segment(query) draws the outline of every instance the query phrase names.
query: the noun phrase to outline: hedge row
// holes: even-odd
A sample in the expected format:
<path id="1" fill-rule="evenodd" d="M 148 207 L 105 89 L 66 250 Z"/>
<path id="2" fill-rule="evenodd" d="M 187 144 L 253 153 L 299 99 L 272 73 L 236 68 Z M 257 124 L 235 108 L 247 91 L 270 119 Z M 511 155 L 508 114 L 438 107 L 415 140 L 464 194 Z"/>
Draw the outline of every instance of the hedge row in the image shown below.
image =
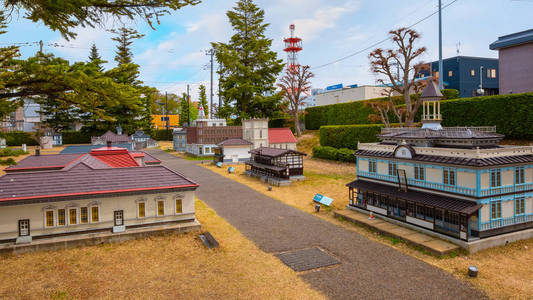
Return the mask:
<path id="1" fill-rule="evenodd" d="M 515 139 L 533 139 L 533 93 L 525 93 L 521 94 L 516 94 L 467 98 L 463 98 L 459 100 L 452 100 L 442 101 L 441 106 L 441 113 L 443 116 L 443 126 L 496 126 L 498 133 L 504 134 L 506 138 Z"/>
<path id="2" fill-rule="evenodd" d="M 367 124 L 365 125 L 340 125 L 324 126 L 320 127 L 320 146 L 329 146 L 340 149 L 341 148 L 357 149 L 357 142 L 378 142 L 376 135 L 381 132 L 382 124 Z"/>
<path id="3" fill-rule="evenodd" d="M 91 137 L 94 136 L 98 136 L 98 134 L 94 134 L 90 132 L 82 131 L 64 131 L 60 134 L 62 134 L 62 140 L 63 144 L 90 144 L 91 142 Z"/>
<path id="4" fill-rule="evenodd" d="M 382 101 L 387 101 L 386 97 L 379 98 L 362 101 L 357 101 L 320 106 L 310 107 L 306 108 L 305 123 L 305 128 L 311 130 L 315 130 L 325 125 L 339 125 L 362 124 L 368 124 L 372 123 L 368 116 L 376 113 L 372 107 L 368 105 L 369 102 Z M 395 103 L 399 104 L 403 102 L 403 96 L 395 96 L 394 99 Z M 389 115 L 391 122 L 396 122 L 396 119 L 391 111 L 390 115 Z"/>
<path id="5" fill-rule="evenodd" d="M 167 137 L 167 130 L 165 129 L 159 129 L 157 130 L 153 130 L 151 135 L 154 140 L 159 141 L 172 141 L 173 137 L 173 130 L 169 128 L 168 135 Z"/>
<path id="6" fill-rule="evenodd" d="M 0 137 L 5 138 L 7 146 L 20 146 L 23 144 L 30 146 L 38 145 L 37 141 L 32 133 L 20 131 L 14 131 L 12 132 L 0 133 Z"/>
<path id="7" fill-rule="evenodd" d="M 312 151 L 313 157 L 325 159 L 334 160 L 345 162 L 355 162 L 354 150 L 346 148 L 337 149 L 333 147 L 327 146 L 315 146 Z"/>

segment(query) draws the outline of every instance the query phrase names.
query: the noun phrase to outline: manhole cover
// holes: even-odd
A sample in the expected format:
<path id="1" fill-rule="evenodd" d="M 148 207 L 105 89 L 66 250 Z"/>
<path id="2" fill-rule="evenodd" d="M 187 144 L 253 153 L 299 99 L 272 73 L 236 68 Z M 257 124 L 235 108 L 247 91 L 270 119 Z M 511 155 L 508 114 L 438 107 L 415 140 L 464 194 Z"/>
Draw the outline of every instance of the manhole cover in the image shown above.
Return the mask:
<path id="1" fill-rule="evenodd" d="M 341 263 L 337 259 L 318 248 L 314 246 L 314 248 L 293 251 L 281 253 L 274 255 L 277 257 L 285 264 L 291 268 L 295 271 L 299 272 L 313 269 L 333 265 Z"/>

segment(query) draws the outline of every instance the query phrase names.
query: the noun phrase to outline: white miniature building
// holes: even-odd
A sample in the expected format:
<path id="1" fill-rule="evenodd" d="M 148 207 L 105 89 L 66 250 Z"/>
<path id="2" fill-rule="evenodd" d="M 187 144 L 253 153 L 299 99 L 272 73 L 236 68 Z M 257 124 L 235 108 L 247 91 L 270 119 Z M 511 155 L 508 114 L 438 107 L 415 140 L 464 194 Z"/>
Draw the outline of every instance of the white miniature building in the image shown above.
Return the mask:
<path id="1" fill-rule="evenodd" d="M 242 120 L 242 135 L 243 139 L 252 143 L 253 145 L 253 150 L 262 147 L 269 147 L 268 119 L 249 119 L 247 120 Z"/>
<path id="2" fill-rule="evenodd" d="M 214 162 L 230 163 L 234 163 L 245 162 L 249 160 L 251 156 L 250 151 L 252 148 L 253 144 L 246 140 L 238 138 L 233 138 L 222 141 L 218 144 L 215 150 Z"/>

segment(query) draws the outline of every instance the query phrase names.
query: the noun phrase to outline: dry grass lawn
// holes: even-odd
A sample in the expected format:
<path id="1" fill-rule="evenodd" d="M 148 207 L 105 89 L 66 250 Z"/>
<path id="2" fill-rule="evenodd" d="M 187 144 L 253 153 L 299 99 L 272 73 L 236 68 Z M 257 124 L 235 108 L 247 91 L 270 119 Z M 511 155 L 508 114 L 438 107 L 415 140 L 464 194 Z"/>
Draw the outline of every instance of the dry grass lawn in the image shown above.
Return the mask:
<path id="1" fill-rule="evenodd" d="M 162 150 L 172 150 L 173 148 L 173 142 L 171 141 L 158 141 L 159 148 Z"/>
<path id="2" fill-rule="evenodd" d="M 244 184 L 266 195 L 319 217 L 378 242 L 382 243 L 451 273 L 458 278 L 468 281 L 483 290 L 492 298 L 533 298 L 533 274 L 532 270 L 533 246 L 533 239 L 518 242 L 505 246 L 486 250 L 473 254 L 456 253 L 450 256 L 440 258 L 425 253 L 397 240 L 382 236 L 365 228 L 333 218 L 333 210 L 344 210 L 348 202 L 348 194 L 345 184 L 353 180 L 355 176 L 355 167 L 351 164 L 343 164 L 307 158 L 304 163 L 306 180 L 302 182 L 296 182 L 287 187 L 273 187 L 273 191 L 268 191 L 266 184 L 257 179 L 243 175 L 244 165 L 235 165 L 236 170 L 235 174 L 227 174 L 227 167 L 221 168 L 211 165 L 202 165 L 212 171 Z M 321 193 L 334 199 L 333 208 L 323 208 L 318 214 L 314 212 L 314 204 L 312 200 L 315 193 Z M 477 266 L 480 272 L 478 278 L 474 279 L 468 277 L 466 272 L 469 265 Z"/>
<path id="3" fill-rule="evenodd" d="M 117 244 L 110 244 L 48 252 L 40 252 L 0 258 L 0 298 L 37 299 L 47 298 L 66 299 L 92 298 L 183 299 L 324 299 L 325 297 L 305 283 L 292 271 L 271 254 L 264 253 L 201 201 L 196 201 L 197 217 L 202 224 L 204 230 L 209 230 L 221 245 L 218 249 L 207 250 L 194 233 L 149 238 Z"/>

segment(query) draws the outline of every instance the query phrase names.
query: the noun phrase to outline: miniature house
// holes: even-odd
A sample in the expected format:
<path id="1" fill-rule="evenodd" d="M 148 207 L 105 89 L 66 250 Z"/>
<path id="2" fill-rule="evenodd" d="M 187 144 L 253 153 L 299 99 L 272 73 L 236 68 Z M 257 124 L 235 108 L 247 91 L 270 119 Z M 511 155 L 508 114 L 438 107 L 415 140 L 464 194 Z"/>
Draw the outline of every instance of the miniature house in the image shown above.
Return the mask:
<path id="1" fill-rule="evenodd" d="M 186 151 L 187 137 L 187 128 L 174 128 L 173 131 L 173 150 L 176 151 L 180 152 L 184 152 Z"/>
<path id="2" fill-rule="evenodd" d="M 250 151 L 251 155 L 250 161 L 246 162 L 246 169 L 245 173 L 250 176 L 259 177 L 271 184 L 278 185 L 288 185 L 292 181 L 302 180 L 305 179 L 303 172 L 303 157 L 307 154 L 293 150 L 262 147 Z"/>
<path id="3" fill-rule="evenodd" d="M 87 154 L 70 154 L 30 156 L 20 161 L 18 165 L 9 167 L 0 180 L 0 244 L 30 243 L 35 239 L 42 240 L 58 236 L 73 235 L 96 232 L 128 232 L 129 229 L 185 222 L 195 222 L 194 193 L 198 185 L 189 179 L 159 164 L 156 159 L 143 152 L 130 152 L 126 149 L 109 146 L 93 150 Z"/>
<path id="4" fill-rule="evenodd" d="M 355 154 L 357 161 L 357 179 L 347 185 L 349 190 L 349 208 L 371 212 L 455 241 L 461 240 L 469 242 L 533 227 L 533 146 L 500 146 L 503 135 L 496 133 L 495 127 L 463 127 L 447 128 L 441 126 L 440 102 L 441 94 L 432 80 L 422 93 L 423 105 L 422 128 L 384 128 L 378 136 L 380 143 L 360 143 Z"/>
<path id="5" fill-rule="evenodd" d="M 231 138 L 223 141 L 219 143 L 215 149 L 214 162 L 229 163 L 234 163 L 245 162 L 249 160 L 251 156 L 250 151 L 252 148 L 253 144 L 246 140 L 238 138 Z"/>

